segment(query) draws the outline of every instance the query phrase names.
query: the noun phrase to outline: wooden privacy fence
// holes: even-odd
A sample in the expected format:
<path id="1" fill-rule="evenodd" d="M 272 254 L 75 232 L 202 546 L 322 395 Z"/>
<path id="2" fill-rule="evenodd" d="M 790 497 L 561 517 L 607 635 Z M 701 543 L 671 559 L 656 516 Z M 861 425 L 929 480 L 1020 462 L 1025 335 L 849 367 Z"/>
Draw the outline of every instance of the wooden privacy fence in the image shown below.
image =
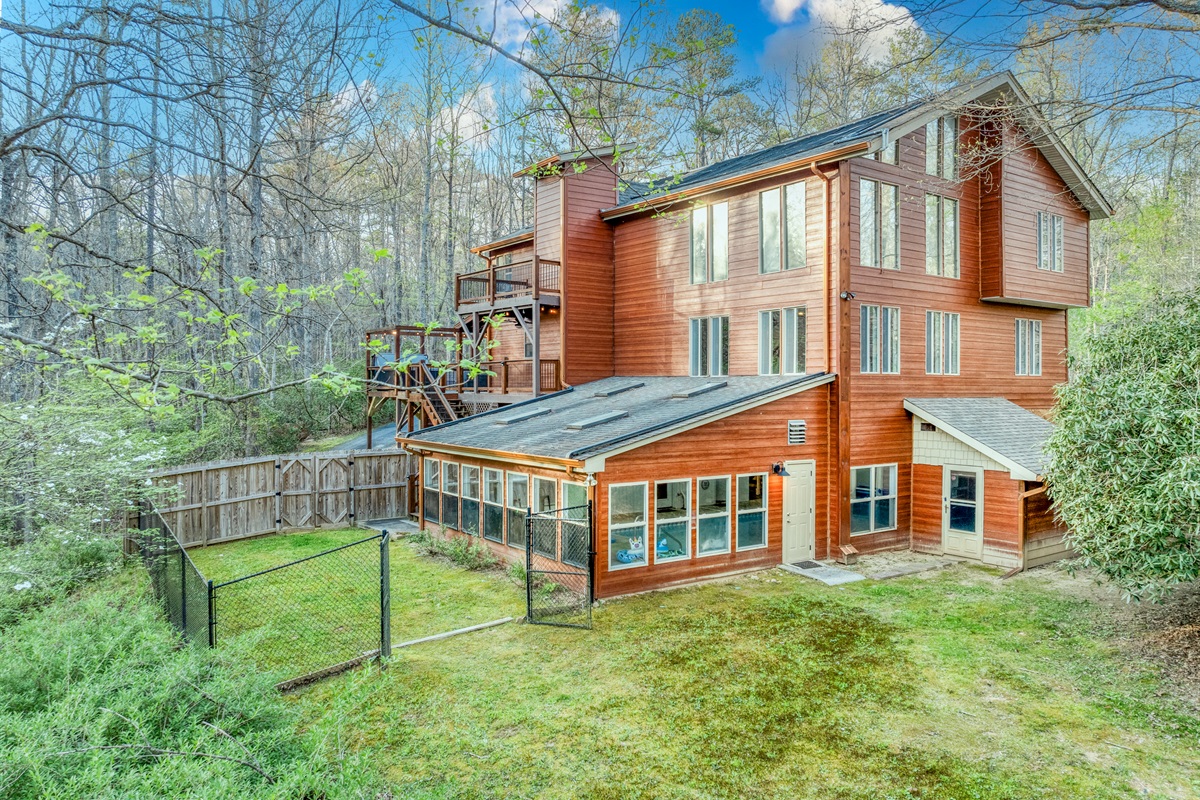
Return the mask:
<path id="1" fill-rule="evenodd" d="M 176 489 L 155 502 L 155 507 L 185 547 L 223 542 L 291 529 L 350 526 L 376 520 L 408 517 L 410 489 L 415 486 L 416 473 L 414 457 L 395 451 L 387 452 L 359 451 L 268 456 L 177 467 L 150 473 L 153 485 Z"/>

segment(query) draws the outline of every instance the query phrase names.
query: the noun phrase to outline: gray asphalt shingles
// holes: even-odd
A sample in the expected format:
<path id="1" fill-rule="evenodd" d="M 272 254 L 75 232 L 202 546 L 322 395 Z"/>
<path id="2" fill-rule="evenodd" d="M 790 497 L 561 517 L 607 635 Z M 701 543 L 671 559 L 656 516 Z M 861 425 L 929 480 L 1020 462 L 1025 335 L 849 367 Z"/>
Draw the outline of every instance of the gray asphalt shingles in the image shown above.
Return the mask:
<path id="1" fill-rule="evenodd" d="M 1045 471 L 1044 444 L 1055 428 L 1051 422 L 1003 398 L 983 397 L 979 398 L 907 398 L 906 403 L 934 417 L 974 440 L 1005 456 L 1021 466 L 1039 475 Z"/>

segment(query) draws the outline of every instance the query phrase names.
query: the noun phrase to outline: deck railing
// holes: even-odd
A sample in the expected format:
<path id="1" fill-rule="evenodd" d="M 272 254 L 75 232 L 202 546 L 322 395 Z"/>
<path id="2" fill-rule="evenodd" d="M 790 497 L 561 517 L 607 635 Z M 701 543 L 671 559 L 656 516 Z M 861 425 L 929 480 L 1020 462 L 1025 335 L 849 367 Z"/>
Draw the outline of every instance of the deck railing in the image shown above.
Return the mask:
<path id="1" fill-rule="evenodd" d="M 462 390 L 468 392 L 472 391 L 497 394 L 520 393 L 528 393 L 533 391 L 534 359 L 509 359 L 504 361 L 486 362 L 480 366 L 494 375 L 480 375 L 475 380 L 468 379 Z M 559 391 L 562 387 L 558 360 L 542 359 L 539 364 L 540 393 Z"/>
<path id="2" fill-rule="evenodd" d="M 559 262 L 542 259 L 534 256 L 526 260 L 455 276 L 455 299 L 458 306 L 482 303 L 494 304 L 497 300 L 520 297 L 540 298 L 544 294 L 558 295 L 560 291 L 561 270 Z"/>

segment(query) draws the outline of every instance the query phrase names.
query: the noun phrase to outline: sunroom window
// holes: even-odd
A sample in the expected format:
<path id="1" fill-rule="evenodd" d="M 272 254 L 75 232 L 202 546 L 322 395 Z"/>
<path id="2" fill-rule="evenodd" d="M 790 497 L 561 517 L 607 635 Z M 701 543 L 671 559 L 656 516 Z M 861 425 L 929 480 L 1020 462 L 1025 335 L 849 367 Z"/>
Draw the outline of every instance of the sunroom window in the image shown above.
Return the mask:
<path id="1" fill-rule="evenodd" d="M 442 509 L 441 523 L 450 528 L 458 530 L 459 522 L 459 481 L 459 464 L 451 462 L 443 462 Z"/>
<path id="2" fill-rule="evenodd" d="M 609 490 L 609 530 L 608 565 L 611 570 L 647 565 L 647 488 L 645 483 L 612 485 Z"/>
<path id="3" fill-rule="evenodd" d="M 897 495 L 896 464 L 853 468 L 851 472 L 851 534 L 856 535 L 888 530 L 896 527 Z"/>
<path id="4" fill-rule="evenodd" d="M 498 542 L 502 542 L 504 537 L 504 508 L 503 473 L 496 469 L 484 469 L 483 499 L 484 503 L 483 516 L 483 534 L 485 538 Z"/>
<path id="5" fill-rule="evenodd" d="M 552 559 L 557 559 L 557 521 L 545 518 L 533 520 L 533 537 L 532 548 L 534 552 Z M 554 480 L 543 478 L 534 478 L 533 486 L 534 490 L 534 501 L 533 509 L 535 513 L 544 513 L 556 510 L 557 502 L 557 485 Z"/>
<path id="6" fill-rule="evenodd" d="M 690 506 L 691 484 L 690 480 L 656 482 L 655 489 L 655 561 L 660 562 L 685 559 L 690 556 Z"/>
<path id="7" fill-rule="evenodd" d="M 738 476 L 737 494 L 737 550 L 744 550 L 767 546 L 767 524 L 766 501 L 767 474 L 758 474 Z"/>
<path id="8" fill-rule="evenodd" d="M 560 560 L 564 563 L 580 566 L 587 566 L 590 546 L 590 531 L 587 524 L 588 512 L 587 489 L 583 484 L 562 482 L 562 496 L 561 551 Z"/>
<path id="9" fill-rule="evenodd" d="M 462 490 L 461 511 L 461 523 L 460 530 L 469 534 L 478 535 L 480 531 L 480 507 L 479 500 L 480 496 L 479 467 L 463 465 L 461 469 Z"/>
<path id="10" fill-rule="evenodd" d="M 526 543 L 526 517 L 529 507 L 528 483 L 529 479 L 527 475 L 509 472 L 507 476 L 508 482 L 507 516 L 508 528 L 508 545 L 516 547 L 524 547 Z"/>
<path id="11" fill-rule="evenodd" d="M 700 556 L 730 552 L 730 481 L 728 477 L 709 477 L 697 479 L 697 554 Z"/>
<path id="12" fill-rule="evenodd" d="M 424 485 L 423 510 L 425 520 L 437 523 L 440 519 L 440 462 L 433 458 L 424 458 Z"/>

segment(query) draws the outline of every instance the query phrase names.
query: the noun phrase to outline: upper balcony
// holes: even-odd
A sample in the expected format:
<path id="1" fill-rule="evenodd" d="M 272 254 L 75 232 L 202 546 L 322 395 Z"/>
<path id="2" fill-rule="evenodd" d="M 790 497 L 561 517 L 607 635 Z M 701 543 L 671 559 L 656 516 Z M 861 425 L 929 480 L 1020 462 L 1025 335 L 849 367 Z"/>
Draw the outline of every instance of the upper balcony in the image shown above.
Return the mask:
<path id="1" fill-rule="evenodd" d="M 536 301 L 545 306 L 559 306 L 561 283 L 561 267 L 559 262 L 533 256 L 505 265 L 495 265 L 483 270 L 457 275 L 455 279 L 455 302 L 458 313 L 486 312 L 529 305 Z"/>

